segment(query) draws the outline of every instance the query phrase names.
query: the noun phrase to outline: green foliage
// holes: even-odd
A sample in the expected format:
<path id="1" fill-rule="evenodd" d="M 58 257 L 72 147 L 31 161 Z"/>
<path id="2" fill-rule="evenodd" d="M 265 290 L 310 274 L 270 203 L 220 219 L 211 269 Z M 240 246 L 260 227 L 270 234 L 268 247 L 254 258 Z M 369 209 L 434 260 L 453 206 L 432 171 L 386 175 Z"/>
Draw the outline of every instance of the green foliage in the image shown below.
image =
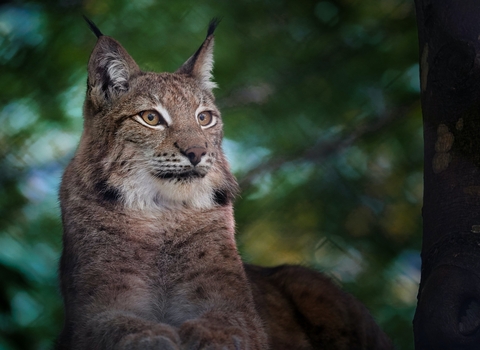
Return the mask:
<path id="1" fill-rule="evenodd" d="M 422 161 L 422 138 L 417 57 L 417 41 L 413 5 L 410 1 L 390 0 L 272 1 L 268 0 L 159 2 L 154 0 L 14 1 L 0 6 L 0 162 L 0 282 L 0 349 L 48 349 L 62 325 L 62 312 L 56 277 L 56 267 L 60 251 L 61 229 L 57 192 L 62 170 L 73 153 L 82 129 L 81 113 L 86 77 L 86 62 L 96 40 L 81 17 L 83 13 L 92 18 L 104 33 L 118 39 L 145 70 L 174 71 L 203 41 L 208 21 L 215 16 L 224 17 L 216 33 L 216 57 L 215 76 L 220 88 L 216 93 L 226 126 L 225 148 L 242 187 L 242 195 L 235 204 L 239 246 L 246 261 L 262 264 L 300 263 L 314 267 L 330 275 L 366 304 L 400 349 L 413 349 L 411 325 L 419 276 L 419 252 L 421 239 Z"/>

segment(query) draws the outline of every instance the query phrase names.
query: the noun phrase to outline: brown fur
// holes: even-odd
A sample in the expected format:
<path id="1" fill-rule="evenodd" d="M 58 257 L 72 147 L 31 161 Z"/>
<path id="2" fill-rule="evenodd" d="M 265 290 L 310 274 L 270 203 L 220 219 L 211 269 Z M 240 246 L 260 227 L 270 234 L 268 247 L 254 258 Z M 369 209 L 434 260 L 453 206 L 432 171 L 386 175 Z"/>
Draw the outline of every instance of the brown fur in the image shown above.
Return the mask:
<path id="1" fill-rule="evenodd" d="M 251 283 L 255 302 L 258 311 L 264 323 L 269 339 L 270 349 L 283 350 L 293 349 L 304 350 L 323 349 L 350 350 L 393 349 L 391 342 L 376 324 L 366 308 L 354 298 L 340 289 L 329 279 L 323 275 L 310 269 L 299 266 L 280 266 L 272 268 L 245 265 L 246 272 Z"/>
<path id="2" fill-rule="evenodd" d="M 61 275 L 66 317 L 65 326 L 58 343 L 58 349 L 265 349 L 267 345 L 262 323 L 255 310 L 251 292 L 234 240 L 234 224 L 231 200 L 237 187 L 221 149 L 222 125 L 219 113 L 214 103 L 209 76 L 213 38 L 210 34 L 198 52 L 181 69 L 180 73 L 143 73 L 117 41 L 101 35 L 90 58 L 87 95 L 84 107 L 84 131 L 77 153 L 65 171 L 60 193 L 64 230 Z M 141 120 L 141 112 L 156 110 L 165 118 L 165 124 L 151 128 Z M 206 128 L 200 126 L 197 115 L 203 110 L 213 114 L 216 123 Z"/>
<path id="3" fill-rule="evenodd" d="M 197 52 L 175 73 L 143 73 L 119 43 L 95 30 L 99 38 L 89 60 L 87 94 L 84 106 L 84 129 L 78 150 L 64 174 L 60 194 L 64 231 L 60 275 L 65 307 L 65 324 L 56 349 L 268 349 L 387 349 L 387 340 L 361 305 L 317 273 L 297 267 L 286 267 L 274 270 L 242 265 L 235 243 L 232 202 L 237 186 L 221 148 L 222 136 L 222 121 L 211 90 L 215 85 L 210 81 L 213 59 L 213 33 L 216 23 L 212 22 L 206 39 Z M 163 123 L 152 126 L 147 123 L 148 110 L 163 116 Z M 212 124 L 201 125 L 201 112 L 213 115 Z"/>

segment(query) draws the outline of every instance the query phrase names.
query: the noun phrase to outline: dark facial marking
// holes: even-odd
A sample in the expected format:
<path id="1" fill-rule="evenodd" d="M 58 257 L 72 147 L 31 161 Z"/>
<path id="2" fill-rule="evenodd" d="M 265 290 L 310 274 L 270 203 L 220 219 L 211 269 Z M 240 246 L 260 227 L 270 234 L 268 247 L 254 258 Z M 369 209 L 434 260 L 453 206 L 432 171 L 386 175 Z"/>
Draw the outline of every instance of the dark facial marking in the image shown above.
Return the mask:
<path id="1" fill-rule="evenodd" d="M 218 189 L 214 191 L 214 202 L 219 205 L 222 206 L 229 204 L 230 200 L 229 196 L 228 195 L 225 191 L 221 189 Z"/>
<path id="2" fill-rule="evenodd" d="M 114 203 L 119 201 L 121 197 L 119 191 L 115 188 L 107 184 L 106 180 L 101 180 L 95 184 L 95 189 L 102 199 L 103 200 L 110 203 Z"/>

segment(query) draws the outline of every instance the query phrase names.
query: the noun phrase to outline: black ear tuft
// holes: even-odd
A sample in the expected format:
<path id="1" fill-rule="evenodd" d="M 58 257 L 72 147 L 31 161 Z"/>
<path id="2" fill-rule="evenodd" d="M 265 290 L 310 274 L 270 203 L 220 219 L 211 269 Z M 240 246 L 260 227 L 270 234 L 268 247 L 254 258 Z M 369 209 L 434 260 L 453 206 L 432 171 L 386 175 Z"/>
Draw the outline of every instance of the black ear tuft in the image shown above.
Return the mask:
<path id="1" fill-rule="evenodd" d="M 209 23 L 209 25 L 207 33 L 207 37 L 208 37 L 213 34 L 216 28 L 220 22 L 221 20 L 221 18 L 214 17 Z"/>
<path id="2" fill-rule="evenodd" d="M 188 75 L 195 78 L 205 89 L 210 90 L 216 87 L 215 83 L 211 81 L 212 77 L 213 59 L 213 52 L 214 38 L 213 34 L 220 21 L 218 18 L 213 18 L 209 24 L 206 38 L 198 50 L 176 71 L 176 73 Z"/>
<path id="3" fill-rule="evenodd" d="M 88 18 L 84 15 L 82 15 L 85 20 L 88 24 L 93 33 L 98 37 L 96 38 L 99 38 L 104 35 L 103 34 L 95 24 L 95 23 Z"/>

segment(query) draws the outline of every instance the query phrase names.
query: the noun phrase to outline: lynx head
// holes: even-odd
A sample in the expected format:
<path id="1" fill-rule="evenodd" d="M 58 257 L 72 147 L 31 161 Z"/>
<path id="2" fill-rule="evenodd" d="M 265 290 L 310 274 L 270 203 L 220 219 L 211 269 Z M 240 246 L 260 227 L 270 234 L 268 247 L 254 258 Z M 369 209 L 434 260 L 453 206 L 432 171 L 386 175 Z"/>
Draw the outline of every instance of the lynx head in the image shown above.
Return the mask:
<path id="1" fill-rule="evenodd" d="M 89 21 L 90 26 L 99 39 L 89 59 L 87 93 L 84 108 L 84 130 L 78 151 L 74 161 L 79 165 L 78 170 L 85 183 L 92 184 L 90 190 L 97 192 L 103 199 L 136 209 L 157 209 L 179 207 L 187 207 L 203 209 L 230 203 L 238 188 L 221 148 L 223 134 L 221 114 L 215 105 L 212 89 L 216 86 L 212 81 L 214 31 L 219 21 L 211 20 L 206 38 L 198 50 L 175 73 L 161 73 L 143 72 L 127 52 L 116 40 L 104 35 Z"/>

